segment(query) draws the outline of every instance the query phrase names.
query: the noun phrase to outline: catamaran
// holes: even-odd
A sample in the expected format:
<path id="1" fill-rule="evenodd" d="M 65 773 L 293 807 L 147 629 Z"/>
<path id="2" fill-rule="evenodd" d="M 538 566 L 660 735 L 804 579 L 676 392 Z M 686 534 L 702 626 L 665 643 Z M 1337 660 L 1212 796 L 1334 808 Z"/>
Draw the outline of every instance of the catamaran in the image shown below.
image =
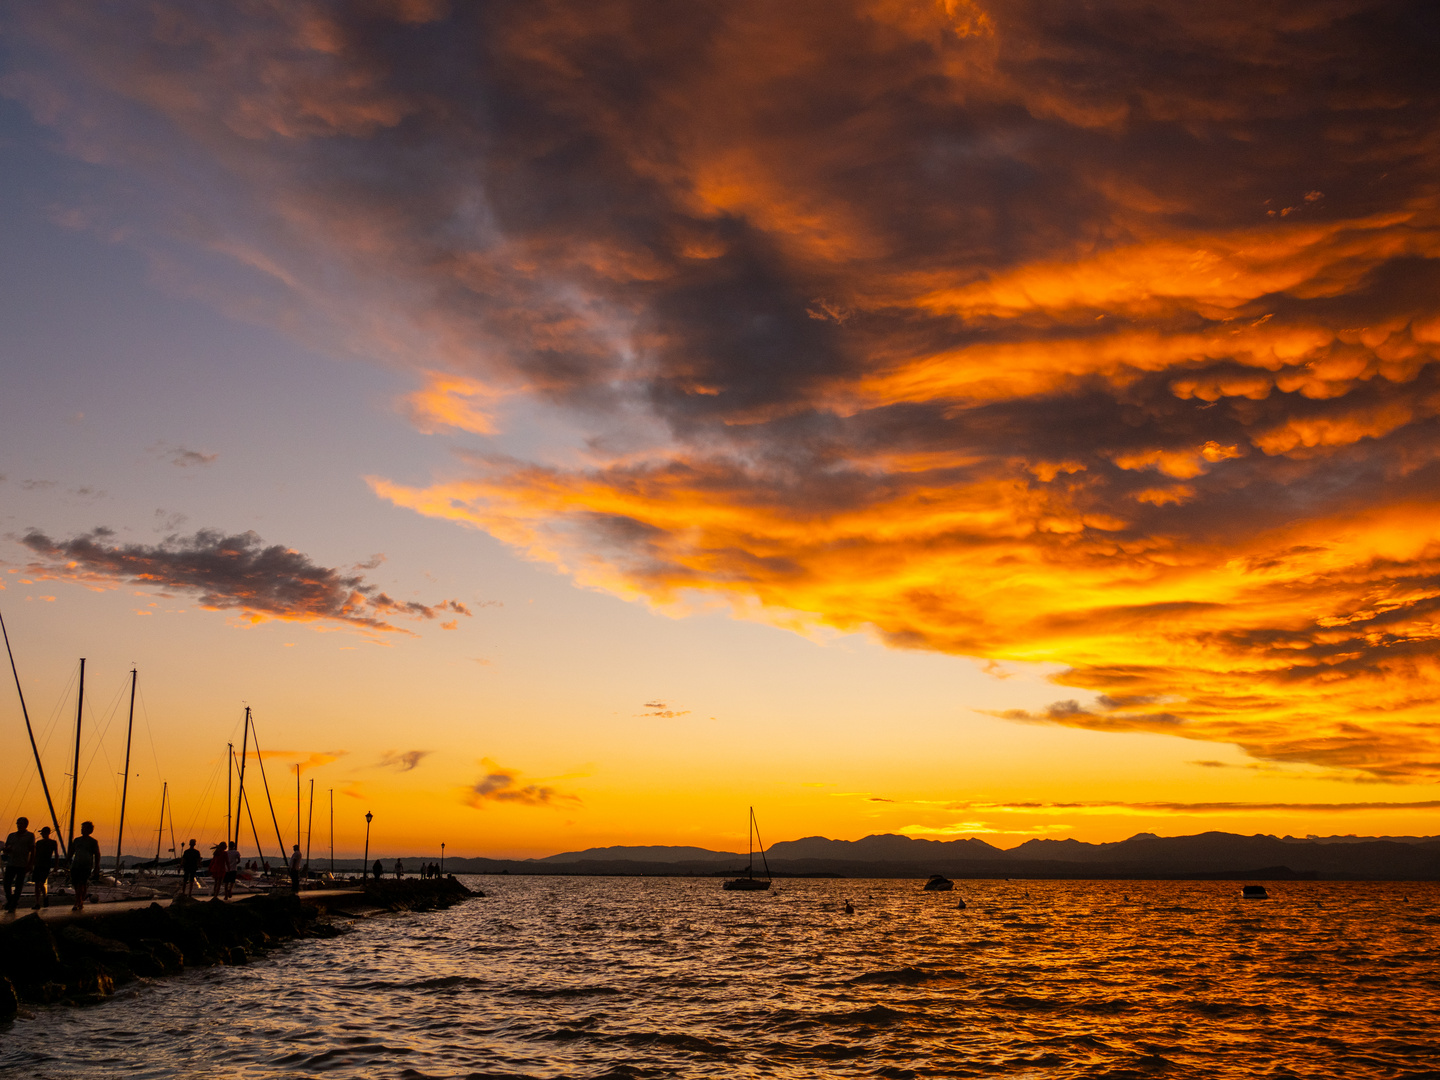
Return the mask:
<path id="1" fill-rule="evenodd" d="M 745 876 L 723 882 L 722 889 L 732 891 L 762 891 L 770 889 L 772 883 L 763 843 L 759 838 L 758 826 L 753 807 L 749 807 L 749 832 L 746 840 L 749 845 L 749 863 Z M 765 875 L 764 880 L 755 878 L 753 868 L 753 858 L 757 845 L 761 854 Z"/>

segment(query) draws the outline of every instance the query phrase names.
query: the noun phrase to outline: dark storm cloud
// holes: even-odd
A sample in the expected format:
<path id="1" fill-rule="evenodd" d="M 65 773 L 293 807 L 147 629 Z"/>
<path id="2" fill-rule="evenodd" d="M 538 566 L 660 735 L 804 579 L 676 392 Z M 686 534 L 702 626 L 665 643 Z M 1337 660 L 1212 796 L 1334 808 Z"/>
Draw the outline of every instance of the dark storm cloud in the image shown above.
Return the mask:
<path id="1" fill-rule="evenodd" d="M 217 531 L 202 530 L 190 536 L 172 536 L 157 545 L 115 543 L 113 531 L 101 528 L 67 540 L 55 540 L 34 529 L 19 541 L 41 559 L 28 569 L 33 575 L 91 582 L 126 583 L 198 596 L 200 604 L 209 609 L 239 611 L 252 620 L 333 621 L 384 632 L 397 630 L 389 618 L 434 619 L 438 613 L 461 608 L 448 600 L 432 606 L 393 599 L 360 576 L 319 565 L 300 552 L 278 545 L 267 545 L 253 532 L 228 536 Z"/>
<path id="2" fill-rule="evenodd" d="M 468 521 L 596 586 L 672 604 L 693 590 L 730 596 L 741 610 L 875 630 L 892 645 L 1067 665 L 1061 681 L 1098 697 L 1013 718 L 1105 730 L 1149 730 L 1235 744 L 1261 759 L 1310 762 L 1378 780 L 1440 775 L 1429 725 L 1438 686 L 1440 326 L 1440 87 L 1432 73 L 1440 23 L 1434 4 L 1380 0 L 1055 3 L 873 0 L 831 3 L 494 0 L 478 4 L 30 5 L 5 15 L 19 58 L 4 85 L 84 156 L 136 170 L 183 209 L 154 230 L 238 261 L 261 280 L 243 313 L 291 326 L 330 326 L 328 345 L 412 364 L 422 385 L 406 404 L 422 429 L 483 434 L 503 430 L 512 401 L 544 402 L 587 430 L 586 469 L 470 453 L 431 485 L 372 479 L 376 492 L 421 512 Z M 156 260 L 185 260 L 183 249 L 155 241 Z"/>

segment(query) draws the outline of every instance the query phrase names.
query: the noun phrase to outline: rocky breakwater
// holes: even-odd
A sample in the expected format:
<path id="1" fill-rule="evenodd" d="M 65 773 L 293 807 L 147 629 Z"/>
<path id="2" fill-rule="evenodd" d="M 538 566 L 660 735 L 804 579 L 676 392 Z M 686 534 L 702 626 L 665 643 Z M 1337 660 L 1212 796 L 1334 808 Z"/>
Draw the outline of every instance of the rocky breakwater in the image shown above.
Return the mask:
<path id="1" fill-rule="evenodd" d="M 0 1020 L 14 1015 L 27 1004 L 99 1002 L 127 983 L 177 974 L 187 967 L 242 964 L 289 940 L 301 937 L 336 937 L 345 931 L 330 916 L 444 908 L 478 895 L 451 877 L 441 880 L 355 883 L 353 888 L 295 896 L 290 894 L 256 895 L 232 902 L 179 898 L 166 907 L 156 902 L 144 909 L 108 912 L 99 904 L 81 916 L 50 922 L 33 914 L 0 927 Z"/>

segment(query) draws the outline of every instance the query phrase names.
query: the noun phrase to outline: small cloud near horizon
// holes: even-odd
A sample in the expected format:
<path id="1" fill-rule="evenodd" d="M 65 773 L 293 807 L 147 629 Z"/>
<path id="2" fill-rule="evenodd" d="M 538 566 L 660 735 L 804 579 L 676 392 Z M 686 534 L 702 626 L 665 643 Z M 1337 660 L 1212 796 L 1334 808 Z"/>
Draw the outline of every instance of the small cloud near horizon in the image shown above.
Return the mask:
<path id="1" fill-rule="evenodd" d="M 433 751 L 425 750 L 411 750 L 402 752 L 394 750 L 387 750 L 376 764 L 376 768 L 385 768 L 394 767 L 403 772 L 413 771 L 424 758 L 430 755 Z"/>
<path id="2" fill-rule="evenodd" d="M 172 465 L 182 468 L 212 465 L 218 458 L 218 454 L 199 451 L 161 441 L 147 447 L 148 451 Z"/>
<path id="3" fill-rule="evenodd" d="M 496 803 L 542 807 L 581 806 L 581 800 L 575 795 L 562 792 L 541 782 L 524 782 L 520 771 L 504 767 L 490 758 L 482 758 L 479 763 L 488 771 L 477 782 L 465 790 L 463 801 L 472 808 L 481 809 L 488 803 Z"/>
<path id="4" fill-rule="evenodd" d="M 671 719 L 689 715 L 692 710 L 672 710 L 665 701 L 652 701 L 644 704 L 643 708 L 648 711 L 635 715 L 645 717 Z"/>

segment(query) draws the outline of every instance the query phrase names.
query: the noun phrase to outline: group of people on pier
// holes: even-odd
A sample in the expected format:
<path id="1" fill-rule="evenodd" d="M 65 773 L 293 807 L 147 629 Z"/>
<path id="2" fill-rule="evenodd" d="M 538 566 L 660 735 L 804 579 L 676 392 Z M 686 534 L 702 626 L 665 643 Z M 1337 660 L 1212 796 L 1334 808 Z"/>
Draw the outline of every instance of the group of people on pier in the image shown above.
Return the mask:
<path id="1" fill-rule="evenodd" d="M 72 911 L 83 911 L 92 882 L 100 882 L 100 850 L 92 821 L 81 822 L 79 835 L 70 839 L 68 855 L 64 858 L 49 826 L 40 827 L 38 836 L 29 829 L 28 817 L 19 817 L 14 831 L 7 836 L 3 847 L 5 912 L 14 913 L 21 903 L 26 882 L 34 883 L 33 910 L 49 906 L 48 886 L 54 872 L 67 870 L 74 900 Z M 193 838 L 178 856 L 182 875 L 181 895 L 192 896 L 199 888 L 202 871 L 211 877 L 211 898 L 231 899 L 243 869 L 238 843 L 222 841 L 212 847 L 208 863 Z M 303 879 L 309 875 L 309 868 L 297 843 L 285 863 L 293 889 L 298 894 Z M 417 874 L 422 879 L 439 879 L 443 873 L 439 863 L 422 863 Z M 243 868 L 269 874 L 271 864 L 263 860 L 258 866 L 253 860 Z M 387 876 L 382 862 L 377 859 L 371 869 L 376 880 Z M 401 860 L 394 860 L 393 875 L 400 880 L 407 872 Z"/>
<path id="2" fill-rule="evenodd" d="M 438 863 L 421 863 L 418 874 L 421 879 L 437 879 L 442 876 L 441 868 Z M 377 859 L 370 871 L 377 882 L 385 877 L 385 871 L 381 860 Z M 397 880 L 403 878 L 406 872 L 402 860 L 396 858 L 393 873 Z"/>
<path id="3" fill-rule="evenodd" d="M 21 902 L 27 880 L 34 883 L 33 911 L 49 905 L 48 884 L 53 871 L 64 868 L 57 839 L 52 838 L 50 826 L 41 826 L 38 837 L 29 828 L 28 818 L 22 816 L 16 820 L 16 829 L 6 837 L 3 852 L 3 886 L 6 912 L 14 913 Z M 79 836 L 72 838 L 69 845 L 68 868 L 74 899 L 72 910 L 81 911 L 87 898 L 91 882 L 99 880 L 100 850 L 92 821 L 81 822 Z"/>

